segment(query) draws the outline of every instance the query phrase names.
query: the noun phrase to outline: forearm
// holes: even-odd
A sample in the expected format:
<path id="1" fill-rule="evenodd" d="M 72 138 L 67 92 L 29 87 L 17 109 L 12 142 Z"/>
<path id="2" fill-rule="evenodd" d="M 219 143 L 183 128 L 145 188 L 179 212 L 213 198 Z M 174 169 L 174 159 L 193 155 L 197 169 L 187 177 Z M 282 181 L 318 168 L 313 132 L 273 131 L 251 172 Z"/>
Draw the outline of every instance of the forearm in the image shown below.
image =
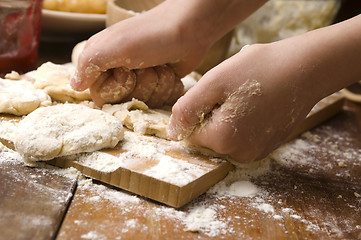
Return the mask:
<path id="1" fill-rule="evenodd" d="M 316 101 L 353 83 L 361 80 L 361 15 L 358 16 L 344 22 L 321 29 L 320 29 L 289 39 L 274 44 L 278 45 L 283 48 L 284 52 L 287 51 L 285 62 L 290 61 L 291 71 L 296 70 L 299 74 L 299 79 L 294 79 L 296 85 L 303 94 L 303 97 Z"/>
<path id="2" fill-rule="evenodd" d="M 172 14 L 166 16 L 179 27 L 183 38 L 195 40 L 202 46 L 209 47 L 220 38 L 235 27 L 239 23 L 263 5 L 268 0 L 231 0 L 227 1 L 221 0 L 193 0 L 189 1 L 179 0 L 168 0 L 163 3 L 161 7 L 153 10 L 162 12 L 162 15 L 170 13 Z"/>

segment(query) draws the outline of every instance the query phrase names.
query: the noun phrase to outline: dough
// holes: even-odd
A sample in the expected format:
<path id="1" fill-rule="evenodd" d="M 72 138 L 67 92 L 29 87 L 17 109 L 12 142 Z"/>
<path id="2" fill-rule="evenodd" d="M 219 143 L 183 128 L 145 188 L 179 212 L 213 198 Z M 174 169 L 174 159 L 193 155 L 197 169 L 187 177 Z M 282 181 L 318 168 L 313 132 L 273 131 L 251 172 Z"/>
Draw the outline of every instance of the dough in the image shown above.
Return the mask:
<path id="1" fill-rule="evenodd" d="M 7 113 L 17 115 L 25 115 L 33 111 L 39 107 L 51 105 L 51 100 L 47 93 L 42 90 L 35 89 L 32 83 L 26 80 L 12 80 L 4 79 L 0 78 L 0 113 Z"/>
<path id="2" fill-rule="evenodd" d="M 70 84 L 70 80 L 72 76 L 75 72 L 75 68 L 73 64 L 69 63 L 70 64 L 60 65 L 48 62 L 41 65 L 36 71 L 35 81 L 34 86 L 38 89 L 44 89 L 50 96 L 53 100 L 61 102 L 67 102 L 71 103 L 83 101 L 87 100 L 91 100 L 90 93 L 88 89 L 82 92 L 73 90 Z"/>
<path id="3" fill-rule="evenodd" d="M 166 110 L 158 109 L 153 110 L 149 109 L 147 105 L 144 102 L 134 99 L 133 100 L 122 104 L 117 104 L 113 105 L 107 104 L 103 106 L 102 110 L 116 117 L 121 120 L 126 127 L 141 135 L 154 135 L 158 137 L 166 139 L 167 138 L 167 134 L 166 130 L 169 123 L 171 112 Z"/>
<path id="4" fill-rule="evenodd" d="M 84 152 L 91 152 L 105 148 L 114 148 L 123 137 L 124 131 L 121 121 L 114 117 L 100 110 L 94 109 L 78 104 L 60 104 L 52 106 L 39 108 L 21 120 L 16 131 L 14 142 L 16 151 L 29 160 L 49 160 L 59 156 L 69 155 Z"/>

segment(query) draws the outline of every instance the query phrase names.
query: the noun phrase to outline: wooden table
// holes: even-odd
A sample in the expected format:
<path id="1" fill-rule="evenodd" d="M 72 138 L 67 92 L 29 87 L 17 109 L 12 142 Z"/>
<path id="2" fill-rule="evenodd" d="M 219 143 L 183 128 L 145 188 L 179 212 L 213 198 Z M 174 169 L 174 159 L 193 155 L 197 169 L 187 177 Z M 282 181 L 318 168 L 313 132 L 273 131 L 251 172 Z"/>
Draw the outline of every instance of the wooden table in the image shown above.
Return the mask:
<path id="1" fill-rule="evenodd" d="M 335 117 L 292 142 L 288 149 L 297 149 L 288 155 L 284 153 L 280 162 L 271 161 L 272 171 L 250 180 L 261 190 L 253 197 L 245 197 L 217 194 L 208 192 L 180 209 L 174 209 L 97 182 L 92 183 L 83 179 L 77 183 L 76 179 L 63 176 L 42 168 L 30 168 L 11 161 L 0 160 L 0 239 L 179 239 L 361 239 L 361 105 L 347 102 L 342 112 Z M 58 63 L 70 61 L 70 43 L 66 51 L 62 51 L 62 55 L 53 61 Z M 198 218 L 198 232 L 185 231 L 189 222 L 197 223 Z M 45 62 L 48 54 L 42 53 L 40 61 Z M 44 44 L 41 52 L 52 46 Z"/>

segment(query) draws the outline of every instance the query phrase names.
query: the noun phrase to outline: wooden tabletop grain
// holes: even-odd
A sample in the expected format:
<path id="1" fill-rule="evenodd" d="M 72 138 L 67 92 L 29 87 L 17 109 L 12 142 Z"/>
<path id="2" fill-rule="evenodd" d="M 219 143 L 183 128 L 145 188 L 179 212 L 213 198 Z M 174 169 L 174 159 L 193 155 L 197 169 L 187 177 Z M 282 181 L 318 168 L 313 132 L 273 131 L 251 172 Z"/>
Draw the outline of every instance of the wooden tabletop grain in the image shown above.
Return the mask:
<path id="1" fill-rule="evenodd" d="M 298 164 L 287 154 L 281 162 L 272 161 L 272 170 L 251 180 L 261 191 L 256 196 L 248 197 L 221 195 L 208 192 L 180 209 L 175 209 L 132 194 L 110 186 L 84 179 L 76 185 L 76 180 L 47 172 L 39 168 L 31 168 L 21 165 L 2 161 L 0 171 L 0 233 L 0 239 L 360 239 L 361 235 L 361 154 L 361 106 L 353 103 L 347 102 L 342 112 L 330 120 L 290 143 L 291 147 L 297 141 L 308 141 L 309 147 L 301 150 L 308 160 Z M 186 231 L 188 218 L 193 214 L 195 209 L 215 211 L 216 216 L 207 223 L 202 223 L 197 232 Z M 330 141 L 341 136 L 345 136 L 331 148 L 326 149 Z M 320 141 L 315 142 L 308 139 L 310 133 Z M 354 155 L 342 154 L 355 151 Z M 320 149 L 320 151 L 310 151 L 310 149 Z"/>
<path id="2" fill-rule="evenodd" d="M 297 147 L 296 141 L 303 141 L 309 147 L 297 151 L 296 155 L 284 155 L 276 161 L 271 161 L 272 171 L 250 180 L 262 191 L 254 197 L 224 196 L 208 192 L 179 209 L 169 207 L 98 182 L 91 182 L 87 179 L 77 180 L 35 168 L 30 168 L 18 163 L 0 162 L 0 239 L 361 239 L 361 105 L 347 101 L 341 113 L 314 129 L 289 143 L 288 148 Z M 41 46 L 39 64 L 49 60 L 59 63 L 69 62 L 71 50 L 75 43 L 44 43 Z M 196 209 L 208 211 L 215 214 L 208 223 L 199 223 L 198 231 L 187 231 L 189 218 L 193 217 Z M 48 53 L 52 49 L 60 49 L 56 55 Z M 302 161 L 299 160 L 302 153 Z"/>

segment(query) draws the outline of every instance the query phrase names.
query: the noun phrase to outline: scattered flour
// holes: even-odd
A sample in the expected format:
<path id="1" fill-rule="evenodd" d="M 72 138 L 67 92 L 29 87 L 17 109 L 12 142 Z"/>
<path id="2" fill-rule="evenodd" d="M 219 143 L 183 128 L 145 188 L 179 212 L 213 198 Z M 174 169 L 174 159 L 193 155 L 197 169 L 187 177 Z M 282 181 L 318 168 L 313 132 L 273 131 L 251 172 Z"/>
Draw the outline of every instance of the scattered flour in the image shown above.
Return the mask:
<path id="1" fill-rule="evenodd" d="M 159 159 L 158 164 L 151 168 L 145 171 L 144 174 L 167 182 L 175 184 L 179 186 L 183 186 L 191 182 L 200 177 L 208 172 L 207 169 L 200 166 L 183 161 L 177 160 L 171 157 L 166 155 L 162 155 Z"/>
<path id="2" fill-rule="evenodd" d="M 254 204 L 254 206 L 258 209 L 267 213 L 269 213 L 273 214 L 275 211 L 272 205 L 271 205 L 267 203 L 262 203 L 260 204 Z"/>
<path id="3" fill-rule="evenodd" d="M 148 216 L 157 221 L 160 219 L 167 219 L 175 222 L 174 229 L 169 229 L 169 231 L 188 231 L 195 232 L 210 237 L 215 237 L 223 239 L 230 235 L 242 236 L 235 232 L 234 226 L 237 224 L 252 224 L 252 220 L 241 215 L 237 216 L 231 216 L 226 212 L 231 210 L 224 205 L 224 201 L 231 203 L 237 204 L 241 203 L 240 198 L 246 197 L 249 204 L 245 207 L 251 209 L 255 209 L 281 223 L 288 217 L 300 223 L 305 224 L 307 230 L 312 232 L 321 231 L 325 229 L 331 229 L 335 235 L 342 237 L 342 233 L 338 232 L 337 223 L 332 219 L 326 223 L 321 223 L 313 222 L 307 219 L 295 209 L 282 207 L 283 203 L 279 200 L 279 206 L 272 204 L 274 196 L 264 188 L 254 183 L 253 179 L 268 173 L 270 169 L 270 159 L 265 159 L 259 162 L 245 165 L 241 168 L 237 168 L 231 171 L 229 175 L 206 193 L 204 197 L 200 197 L 181 209 L 176 209 L 161 205 L 154 204 L 150 208 L 147 200 L 130 193 L 103 185 L 94 183 L 91 179 L 83 177 L 74 169 L 60 169 L 51 166 L 45 163 L 37 163 L 39 170 L 45 172 L 50 171 L 61 175 L 78 178 L 78 189 L 82 190 L 91 191 L 91 197 L 87 194 L 79 196 L 95 206 L 105 201 L 109 204 L 115 205 L 119 212 L 116 214 L 131 214 L 131 216 Z M 149 227 L 146 222 L 140 221 L 136 218 L 129 218 L 120 223 L 119 234 L 124 234 L 130 231 L 141 231 L 145 232 L 149 231 Z M 0 154 L 0 162 L 8 162 L 12 161 L 18 164 L 22 162 L 21 156 L 13 151 L 2 147 Z M 94 231 L 85 232 L 81 235 L 81 239 L 107 239 L 103 233 L 94 230 Z M 82 225 L 87 223 L 84 218 L 74 220 L 75 225 Z M 100 223 L 105 225 L 110 223 Z"/>
<path id="4" fill-rule="evenodd" d="M 0 122 L 0 137 L 7 140 L 13 141 L 15 137 L 15 133 L 17 124 L 16 121 L 12 120 L 8 121 L 4 121 Z"/>
<path id="5" fill-rule="evenodd" d="M 214 186 L 202 197 L 195 200 L 181 209 L 177 209 L 155 204 L 150 207 L 145 199 L 129 193 L 100 184 L 93 183 L 92 179 L 84 178 L 75 168 L 65 169 L 60 169 L 44 163 L 35 163 L 38 169 L 45 172 L 50 171 L 60 175 L 78 179 L 78 188 L 82 190 L 91 191 L 93 196 L 86 200 L 96 205 L 106 201 L 117 206 L 120 214 L 130 213 L 135 216 L 140 214 L 150 216 L 156 220 L 161 219 L 170 219 L 176 223 L 174 228 L 168 231 L 185 231 L 198 232 L 209 237 L 216 237 L 224 240 L 229 235 L 243 234 L 235 232 L 235 224 L 253 224 L 251 219 L 241 215 L 235 216 L 229 216 L 229 210 L 223 202 L 238 204 L 243 202 L 243 197 L 246 204 L 245 209 L 257 210 L 264 215 L 282 223 L 286 218 L 290 218 L 297 223 L 304 224 L 309 232 L 330 231 L 336 236 L 343 237 L 344 235 L 340 232 L 335 219 L 331 219 L 323 224 L 305 218 L 303 213 L 290 207 L 285 208 L 283 202 L 279 201 L 279 205 L 273 203 L 277 197 L 260 185 L 257 178 L 270 172 L 271 159 L 264 160 L 239 166 L 230 172 L 226 178 Z M 184 150 L 184 146 L 174 143 L 161 148 L 156 145 L 160 143 L 149 142 L 148 137 L 140 136 L 132 143 L 125 144 L 121 147 L 128 150 L 136 147 L 138 157 L 147 157 L 154 158 L 170 149 Z M 101 169 L 105 171 L 111 171 L 123 164 L 130 164 L 125 157 L 121 162 L 118 158 L 102 152 L 80 154 L 78 160 L 91 165 L 91 160 Z M 130 218 L 121 223 L 120 233 L 125 233 L 129 231 L 149 231 L 147 224 L 135 218 Z M 0 163 L 9 163 L 20 164 L 24 161 L 19 154 L 7 148 L 0 143 Z M 81 239 L 107 239 L 105 235 L 96 231 L 89 231 L 81 235 Z M 10 139 L 12 138 L 11 128 L 16 125 L 13 123 L 7 123 L 6 127 L 0 124 L 0 134 Z M 308 133 L 304 137 L 313 139 L 317 142 L 324 141 Z M 165 171 L 160 160 L 158 165 L 152 171 Z M 73 224 L 80 225 L 87 224 L 82 220 L 75 219 Z M 305 141 L 300 144 L 307 150 L 308 146 Z M 125 138 L 129 137 L 134 133 L 125 132 Z M 174 169 L 182 169 L 185 165 L 179 166 L 175 165 Z M 298 149 L 289 149 L 289 154 Z M 192 174 L 199 170 L 191 170 Z M 38 175 L 32 177 L 36 181 Z M 332 144 L 329 138 L 327 144 Z M 348 158 L 347 153 L 343 158 Z M 81 197 L 90 196 L 85 194 Z M 346 148 L 346 153 L 350 152 Z M 145 148 L 149 149 L 142 152 Z M 10 131 L 6 131 L 7 127 Z"/>
<path id="6" fill-rule="evenodd" d="M 196 232 L 200 231 L 204 232 L 209 236 L 214 237 L 218 235 L 223 231 L 227 231 L 231 230 L 227 228 L 227 223 L 218 220 L 217 217 L 217 211 L 210 207 L 206 208 L 201 206 L 202 207 L 196 207 L 190 210 L 190 213 L 185 217 L 184 222 L 186 226 L 185 231 L 189 231 Z"/>
<path id="7" fill-rule="evenodd" d="M 139 135 L 130 131 L 125 131 L 124 137 L 124 141 L 120 143 L 121 149 L 124 151 L 116 156 L 103 152 L 83 153 L 67 157 L 65 158 L 79 161 L 83 165 L 104 172 L 111 172 L 121 167 L 133 170 L 148 176 L 163 180 L 163 181 L 180 186 L 186 185 L 205 174 L 209 172 L 209 165 L 206 164 L 200 165 L 193 164 L 181 159 L 175 158 L 165 153 L 169 151 L 187 152 L 188 151 L 184 144 L 179 142 L 172 142 L 158 138 L 155 142 L 154 137 Z M 153 161 L 154 163 L 146 169 L 136 170 L 137 165 L 142 164 L 143 166 L 144 158 Z"/>
<path id="8" fill-rule="evenodd" d="M 211 188 L 208 192 L 221 195 L 226 195 L 244 197 L 252 197 L 258 194 L 261 190 L 254 184 L 249 179 L 255 178 L 262 175 L 267 173 L 270 169 L 270 159 L 266 158 L 265 159 L 255 162 L 247 164 L 241 164 L 234 170 L 229 173 L 223 181 L 221 181 Z"/>
<path id="9" fill-rule="evenodd" d="M 237 196 L 243 197 L 254 196 L 259 191 L 257 186 L 251 182 L 249 181 L 237 181 L 233 183 L 232 183 L 229 188 L 230 193 L 231 193 Z"/>
<path id="10" fill-rule="evenodd" d="M 105 240 L 108 238 L 104 235 L 102 234 L 98 234 L 100 233 L 93 231 L 91 231 L 86 234 L 81 235 L 81 239 L 86 239 L 95 240 L 93 239 L 100 240 Z"/>

